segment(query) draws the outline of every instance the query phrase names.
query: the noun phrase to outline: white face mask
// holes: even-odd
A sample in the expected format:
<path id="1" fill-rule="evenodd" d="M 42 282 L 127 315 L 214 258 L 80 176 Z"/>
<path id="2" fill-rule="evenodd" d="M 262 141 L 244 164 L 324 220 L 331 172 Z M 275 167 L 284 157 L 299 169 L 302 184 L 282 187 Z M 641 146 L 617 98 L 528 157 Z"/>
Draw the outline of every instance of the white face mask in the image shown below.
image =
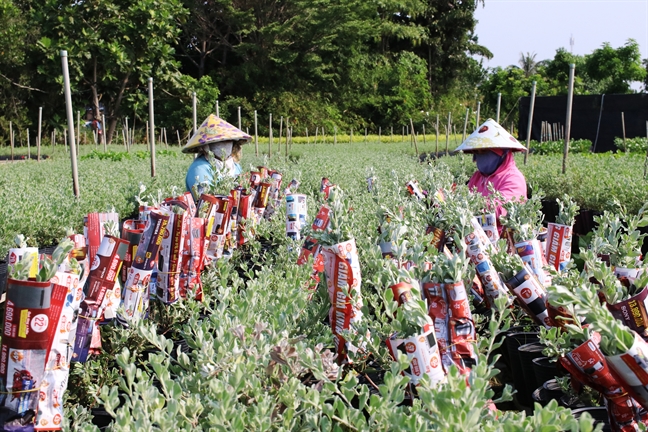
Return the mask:
<path id="1" fill-rule="evenodd" d="M 213 143 L 208 145 L 209 150 L 213 153 L 215 157 L 221 160 L 224 160 L 231 157 L 233 142 L 231 141 L 226 141 L 224 142 Z"/>

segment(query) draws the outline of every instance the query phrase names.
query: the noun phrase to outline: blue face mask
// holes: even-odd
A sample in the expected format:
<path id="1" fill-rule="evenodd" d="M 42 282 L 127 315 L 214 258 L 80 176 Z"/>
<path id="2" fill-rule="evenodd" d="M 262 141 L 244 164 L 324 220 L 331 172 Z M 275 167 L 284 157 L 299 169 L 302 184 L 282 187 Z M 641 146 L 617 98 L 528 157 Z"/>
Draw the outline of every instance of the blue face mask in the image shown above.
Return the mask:
<path id="1" fill-rule="evenodd" d="M 488 153 L 478 154 L 474 154 L 474 160 L 476 163 L 477 167 L 481 174 L 486 176 L 490 175 L 495 172 L 504 160 L 506 153 L 501 156 L 491 151 L 486 152 Z"/>

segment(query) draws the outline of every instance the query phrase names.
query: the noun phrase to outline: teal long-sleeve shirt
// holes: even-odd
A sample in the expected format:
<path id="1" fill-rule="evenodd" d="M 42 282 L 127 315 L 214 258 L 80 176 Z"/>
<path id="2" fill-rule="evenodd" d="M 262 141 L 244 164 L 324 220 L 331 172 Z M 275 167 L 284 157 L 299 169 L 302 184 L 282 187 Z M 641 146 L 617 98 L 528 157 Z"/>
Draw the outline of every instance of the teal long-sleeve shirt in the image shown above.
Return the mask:
<path id="1" fill-rule="evenodd" d="M 214 169 L 204 155 L 202 155 L 194 159 L 187 172 L 185 182 L 187 191 L 194 193 L 193 190 L 193 186 L 207 181 L 208 184 L 212 184 L 214 180 Z M 242 171 L 241 167 L 238 163 L 234 163 L 235 168 L 231 174 L 234 176 L 238 176 Z M 200 195 L 203 192 L 202 187 L 198 186 L 198 196 L 194 196 L 194 199 L 198 199 Z"/>

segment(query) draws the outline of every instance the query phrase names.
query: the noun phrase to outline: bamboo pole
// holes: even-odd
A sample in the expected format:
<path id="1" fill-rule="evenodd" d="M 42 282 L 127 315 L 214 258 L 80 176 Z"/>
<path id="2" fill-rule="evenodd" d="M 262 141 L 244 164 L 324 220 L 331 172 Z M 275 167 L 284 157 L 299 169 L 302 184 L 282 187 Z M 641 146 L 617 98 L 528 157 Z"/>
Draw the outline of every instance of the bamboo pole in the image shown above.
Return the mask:
<path id="1" fill-rule="evenodd" d="M 288 144 L 290 132 L 289 125 L 289 117 L 287 117 L 286 120 L 286 130 L 285 149 L 285 157 L 289 156 L 288 155 Z"/>
<path id="2" fill-rule="evenodd" d="M 31 158 L 30 138 L 29 130 L 27 127 L 26 131 L 26 135 L 28 151 L 28 160 L 32 159 Z"/>
<path id="3" fill-rule="evenodd" d="M 626 137 L 625 124 L 624 116 L 624 112 L 621 112 L 622 130 L 623 143 L 624 147 L 624 152 L 627 153 Z"/>
<path id="4" fill-rule="evenodd" d="M 314 144 L 317 144 L 318 132 L 318 127 L 316 127 L 316 132 L 314 140 Z"/>
<path id="5" fill-rule="evenodd" d="M 56 135 L 57 129 L 55 128 L 52 133 L 53 133 L 52 138 L 52 148 L 56 146 Z"/>
<path id="6" fill-rule="evenodd" d="M 305 130 L 307 140 L 307 144 L 310 144 L 310 138 L 309 136 L 308 127 L 306 127 Z"/>
<path id="7" fill-rule="evenodd" d="M 153 78 L 149 76 L 148 83 L 149 111 L 150 135 L 150 142 L 151 164 L 151 177 L 156 177 L 156 170 L 155 137 L 154 108 L 153 85 Z M 195 122 L 194 125 L 195 128 Z"/>
<path id="8" fill-rule="evenodd" d="M 216 115 L 219 119 L 220 118 L 219 107 L 219 102 L 220 101 L 216 100 L 215 108 L 216 110 Z"/>
<path id="9" fill-rule="evenodd" d="M 436 154 L 435 152 L 436 157 L 438 157 L 439 143 L 439 115 L 437 112 L 436 119 L 435 129 L 436 135 Z"/>
<path id="10" fill-rule="evenodd" d="M 66 106 L 68 128 L 68 132 L 70 143 L 71 166 L 72 170 L 73 186 L 74 196 L 79 199 L 80 195 L 78 177 L 77 164 L 75 147 L 74 124 L 70 85 L 68 63 L 67 51 L 63 50 L 60 53 L 62 61 L 62 67 L 64 83 L 64 91 Z"/>
<path id="11" fill-rule="evenodd" d="M 38 127 L 37 148 L 37 161 L 40 162 L 41 152 L 41 147 L 42 127 L 42 112 L 43 108 L 39 106 Z"/>
<path id="12" fill-rule="evenodd" d="M 12 163 L 14 160 L 14 135 L 12 122 L 10 121 L 10 137 L 11 153 L 11 157 Z"/>
<path id="13" fill-rule="evenodd" d="M 499 123 L 500 119 L 501 98 L 501 93 L 498 93 L 497 99 L 496 118 L 496 122 Z"/>
<path id="14" fill-rule="evenodd" d="M 147 119 L 146 124 L 146 137 L 147 149 L 150 150 L 150 140 L 149 138 L 150 134 L 149 121 Z"/>
<path id="15" fill-rule="evenodd" d="M 466 132 L 469 114 L 470 109 L 468 108 L 467 107 L 466 111 L 463 129 L 462 140 L 462 142 L 465 141 L 466 137 Z"/>
<path id="16" fill-rule="evenodd" d="M 366 145 L 367 143 L 367 128 L 365 128 L 365 141 L 364 139 Z"/>
<path id="17" fill-rule="evenodd" d="M 448 121 L 446 129 L 446 156 L 448 155 L 449 151 L 449 137 L 451 126 L 451 112 L 449 112 L 448 115 Z"/>
<path id="18" fill-rule="evenodd" d="M 176 129 L 178 142 L 179 147 L 181 147 L 182 146 L 181 141 L 179 130 Z"/>
<path id="19" fill-rule="evenodd" d="M 241 121 L 241 108 L 239 105 L 238 110 L 238 128 L 240 129 L 242 128 Z"/>
<path id="20" fill-rule="evenodd" d="M 391 138 L 390 142 L 394 143 L 393 142 L 393 126 L 391 126 Z"/>
<path id="21" fill-rule="evenodd" d="M 575 64 L 570 64 L 569 79 L 568 96 L 567 103 L 566 126 L 566 131 L 565 135 L 564 148 L 562 168 L 562 173 L 565 174 L 566 170 L 567 159 L 569 148 L 569 143 L 571 128 L 571 118 L 572 112 L 573 94 L 574 78 L 575 68 Z"/>
<path id="22" fill-rule="evenodd" d="M 283 116 L 280 116 L 280 127 L 279 131 L 278 148 L 278 154 L 280 155 L 281 148 L 281 144 L 283 132 Z"/>
<path id="23" fill-rule="evenodd" d="M 125 136 L 126 138 L 124 143 L 126 149 L 130 148 L 131 144 L 130 141 L 130 137 L 128 121 L 128 117 L 125 117 Z"/>
<path id="24" fill-rule="evenodd" d="M 103 147 L 105 153 L 107 150 L 106 128 L 105 117 L 105 115 L 102 115 L 102 135 Z"/>
<path id="25" fill-rule="evenodd" d="M 536 81 L 533 81 L 530 102 L 528 124 L 527 128 L 526 147 L 527 151 L 525 152 L 524 159 L 524 164 L 527 164 L 528 155 L 530 150 L 530 143 L 532 128 L 534 109 L 536 90 Z"/>
<path id="26" fill-rule="evenodd" d="M 410 123 L 412 132 L 412 136 L 414 144 L 415 150 L 417 156 L 417 158 L 419 154 L 418 149 L 417 140 L 416 136 L 414 132 L 414 128 L 412 119 L 410 117 Z"/>
<path id="27" fill-rule="evenodd" d="M 272 131 L 272 115 L 270 112 L 269 119 L 269 137 L 268 152 L 268 156 L 271 157 L 272 140 L 273 136 Z"/>
<path id="28" fill-rule="evenodd" d="M 480 122 L 480 110 L 481 102 L 477 102 L 476 120 L 476 128 L 479 128 Z"/>
<path id="29" fill-rule="evenodd" d="M 425 146 L 426 144 L 426 137 L 425 124 L 422 125 L 423 137 L 423 142 Z"/>
<path id="30" fill-rule="evenodd" d="M 353 140 L 353 127 L 351 127 L 350 130 L 350 139 L 349 143 L 351 144 Z"/>
<path id="31" fill-rule="evenodd" d="M 64 142 L 66 154 L 68 151 L 67 147 L 68 133 L 68 129 L 64 128 Z"/>
<path id="32" fill-rule="evenodd" d="M 337 128 L 338 127 L 334 126 L 334 145 L 338 144 L 337 143 Z"/>
<path id="33" fill-rule="evenodd" d="M 164 134 L 165 148 L 168 149 L 168 145 L 167 132 L 166 128 L 164 128 Z"/>
<path id="34" fill-rule="evenodd" d="M 254 110 L 254 123 L 255 143 L 255 154 L 258 158 L 259 151 L 258 144 L 258 123 L 257 110 Z"/>
<path id="35" fill-rule="evenodd" d="M 192 110 L 193 130 L 194 134 L 196 133 L 197 129 L 197 103 L 196 92 L 192 92 Z"/>
<path id="36" fill-rule="evenodd" d="M 647 146 L 646 160 L 645 158 L 644 169 L 644 179 L 646 179 L 648 166 L 648 148 Z M 646 138 L 648 144 L 648 121 L 646 121 Z"/>
<path id="37" fill-rule="evenodd" d="M 401 142 L 404 142 L 405 128 L 403 125 L 402 127 Z"/>
<path id="38" fill-rule="evenodd" d="M 76 139 L 77 137 L 77 142 L 78 146 L 77 147 L 77 151 L 81 144 L 80 139 L 81 141 L 80 130 L 80 111 L 77 111 L 77 134 Z"/>
<path id="39" fill-rule="evenodd" d="M 379 143 L 381 143 L 381 127 L 379 127 L 379 135 L 378 133 L 379 137 Z"/>

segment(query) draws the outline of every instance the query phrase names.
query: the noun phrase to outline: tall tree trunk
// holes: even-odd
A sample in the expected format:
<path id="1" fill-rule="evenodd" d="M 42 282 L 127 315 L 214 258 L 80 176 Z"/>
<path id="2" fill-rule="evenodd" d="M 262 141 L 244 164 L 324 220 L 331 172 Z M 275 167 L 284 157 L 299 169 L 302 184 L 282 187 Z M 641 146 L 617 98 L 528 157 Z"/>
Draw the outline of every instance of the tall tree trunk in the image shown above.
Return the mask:
<path id="1" fill-rule="evenodd" d="M 130 72 L 122 79 L 122 83 L 114 105 L 110 112 L 109 122 L 110 124 L 108 129 L 107 142 L 109 144 L 111 143 L 113 136 L 117 123 L 117 114 L 119 111 L 120 107 L 125 91 L 126 86 L 129 80 Z"/>

